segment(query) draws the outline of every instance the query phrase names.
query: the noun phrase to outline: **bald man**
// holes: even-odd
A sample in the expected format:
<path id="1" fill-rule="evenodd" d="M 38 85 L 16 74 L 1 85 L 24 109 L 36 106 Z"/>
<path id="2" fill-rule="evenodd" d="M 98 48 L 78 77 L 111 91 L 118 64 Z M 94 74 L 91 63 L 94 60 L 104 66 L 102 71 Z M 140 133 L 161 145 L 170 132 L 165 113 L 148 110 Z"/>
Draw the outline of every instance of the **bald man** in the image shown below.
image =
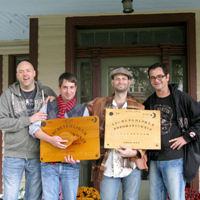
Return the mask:
<path id="1" fill-rule="evenodd" d="M 4 159 L 3 164 L 4 200 L 18 200 L 18 193 L 23 173 L 25 169 L 25 200 L 41 200 L 41 178 L 39 154 L 39 140 L 34 138 L 29 135 L 29 125 L 39 120 L 46 120 L 46 112 L 39 112 L 39 111 L 43 103 L 48 96 L 57 97 L 53 90 L 46 86 L 43 86 L 41 83 L 34 80 L 36 73 L 32 64 L 26 61 L 23 61 L 18 64 L 16 71 L 17 82 L 16 82 L 3 92 L 0 98 L 0 130 L 5 131 L 4 136 Z"/>

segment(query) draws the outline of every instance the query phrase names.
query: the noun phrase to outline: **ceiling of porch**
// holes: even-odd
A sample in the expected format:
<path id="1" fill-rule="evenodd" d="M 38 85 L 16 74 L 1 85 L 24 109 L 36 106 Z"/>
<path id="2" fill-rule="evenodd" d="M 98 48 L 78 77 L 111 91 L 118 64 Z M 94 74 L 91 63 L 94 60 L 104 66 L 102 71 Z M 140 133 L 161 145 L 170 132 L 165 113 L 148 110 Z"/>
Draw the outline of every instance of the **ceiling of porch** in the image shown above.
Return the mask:
<path id="1" fill-rule="evenodd" d="M 0 0 L 0 41 L 13 40 L 29 39 L 29 20 L 28 16 L 39 15 L 46 15 L 69 14 L 82 14 L 105 13 L 117 13 L 122 12 L 123 6 L 121 0 Z M 155 11 L 178 10 L 187 10 L 200 9 L 200 0 L 169 0 L 165 1 L 161 0 L 133 0 L 133 8 L 136 12 Z"/>

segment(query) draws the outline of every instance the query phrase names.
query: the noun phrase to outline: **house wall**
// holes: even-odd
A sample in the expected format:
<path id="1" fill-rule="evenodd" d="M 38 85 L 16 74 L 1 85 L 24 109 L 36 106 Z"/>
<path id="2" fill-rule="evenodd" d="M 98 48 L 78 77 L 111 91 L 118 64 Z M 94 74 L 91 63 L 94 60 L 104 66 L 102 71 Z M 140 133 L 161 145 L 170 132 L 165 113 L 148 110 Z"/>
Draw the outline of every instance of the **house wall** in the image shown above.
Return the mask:
<path id="1" fill-rule="evenodd" d="M 46 17 L 42 17 L 39 21 L 39 34 L 38 41 L 39 45 L 38 54 L 38 81 L 42 81 L 43 85 L 47 85 L 51 87 L 54 91 L 58 93 L 58 78 L 64 71 L 65 73 L 65 17 L 56 17 L 50 18 Z"/>

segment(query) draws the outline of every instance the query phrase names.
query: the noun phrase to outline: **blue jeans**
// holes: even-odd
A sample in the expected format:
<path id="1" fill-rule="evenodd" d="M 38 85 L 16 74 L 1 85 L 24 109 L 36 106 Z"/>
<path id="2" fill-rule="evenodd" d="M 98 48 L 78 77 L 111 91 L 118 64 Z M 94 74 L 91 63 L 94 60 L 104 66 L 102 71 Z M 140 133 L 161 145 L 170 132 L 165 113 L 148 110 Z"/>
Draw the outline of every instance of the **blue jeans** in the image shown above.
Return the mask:
<path id="1" fill-rule="evenodd" d="M 16 200 L 18 199 L 18 195 L 20 184 L 23 175 L 24 169 L 25 171 L 25 200 L 41 200 L 42 193 L 41 182 L 41 175 L 40 160 L 38 159 L 29 159 L 15 158 L 5 157 L 3 163 L 3 174 L 4 190 L 4 194 L 3 199 L 6 200 Z"/>
<path id="2" fill-rule="evenodd" d="M 77 192 L 78 192 L 79 176 L 79 172 L 80 164 L 78 163 L 74 164 L 62 163 L 55 163 L 57 164 L 53 165 L 50 163 L 41 163 L 42 181 L 42 188 L 44 200 L 55 200 L 59 198 L 60 182 L 61 181 L 63 200 L 76 200 Z"/>
<path id="3" fill-rule="evenodd" d="M 150 200 L 158 200 L 156 199 L 163 200 L 167 200 L 168 195 L 169 193 L 170 200 L 185 200 L 185 187 L 186 181 L 184 180 L 183 173 L 183 159 L 174 159 L 176 160 L 164 161 L 150 161 L 150 176 L 149 180 L 150 188 Z"/>
<path id="4" fill-rule="evenodd" d="M 102 200 L 117 200 L 120 186 L 121 182 L 122 184 L 123 198 L 121 199 L 126 200 L 137 200 L 140 186 L 141 174 L 141 170 L 140 170 L 137 168 L 135 168 L 132 172 L 132 173 L 127 176 L 122 178 L 118 178 L 108 177 L 103 175 L 103 181 L 101 181 L 100 186 L 100 195 Z"/>

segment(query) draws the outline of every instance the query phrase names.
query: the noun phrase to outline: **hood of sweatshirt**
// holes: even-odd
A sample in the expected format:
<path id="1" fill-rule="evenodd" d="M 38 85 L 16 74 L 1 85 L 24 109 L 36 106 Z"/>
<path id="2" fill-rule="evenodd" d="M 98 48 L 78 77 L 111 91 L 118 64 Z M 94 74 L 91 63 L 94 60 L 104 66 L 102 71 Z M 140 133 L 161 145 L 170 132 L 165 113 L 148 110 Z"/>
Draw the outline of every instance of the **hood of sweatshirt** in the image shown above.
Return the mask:
<path id="1" fill-rule="evenodd" d="M 9 88 L 11 92 L 12 105 L 14 105 L 14 96 L 18 97 L 19 98 L 22 96 L 20 90 L 20 86 L 19 81 L 16 81 L 16 82 L 9 86 Z M 37 88 L 37 94 L 41 93 L 40 94 L 42 98 L 42 102 L 43 101 L 45 100 L 43 88 L 42 83 L 38 82 L 35 81 L 35 85 Z"/>
<path id="2" fill-rule="evenodd" d="M 16 82 L 9 86 L 9 88 L 13 94 L 18 95 L 16 96 L 21 96 L 20 90 L 20 86 L 19 81 L 16 81 Z M 41 91 L 42 89 L 43 88 L 42 83 L 38 82 L 35 81 L 35 84 L 38 90 Z"/>

